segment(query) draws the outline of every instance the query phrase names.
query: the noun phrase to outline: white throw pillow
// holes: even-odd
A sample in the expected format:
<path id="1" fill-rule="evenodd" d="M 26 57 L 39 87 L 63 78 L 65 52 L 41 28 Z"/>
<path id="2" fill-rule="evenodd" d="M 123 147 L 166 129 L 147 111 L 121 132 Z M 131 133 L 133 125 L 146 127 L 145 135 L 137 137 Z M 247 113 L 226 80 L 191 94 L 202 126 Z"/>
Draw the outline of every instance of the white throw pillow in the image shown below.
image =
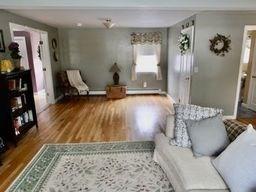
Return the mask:
<path id="1" fill-rule="evenodd" d="M 165 135 L 170 138 L 174 138 L 174 126 L 175 128 L 174 123 L 174 114 L 171 114 L 167 116 L 166 119 L 166 126 Z"/>
<path id="2" fill-rule="evenodd" d="M 216 159 L 212 160 L 213 164 L 229 187 L 232 192 L 256 192 L 256 132 L 253 128 L 252 125 L 248 125 L 247 130 L 245 131 L 234 140 Z"/>

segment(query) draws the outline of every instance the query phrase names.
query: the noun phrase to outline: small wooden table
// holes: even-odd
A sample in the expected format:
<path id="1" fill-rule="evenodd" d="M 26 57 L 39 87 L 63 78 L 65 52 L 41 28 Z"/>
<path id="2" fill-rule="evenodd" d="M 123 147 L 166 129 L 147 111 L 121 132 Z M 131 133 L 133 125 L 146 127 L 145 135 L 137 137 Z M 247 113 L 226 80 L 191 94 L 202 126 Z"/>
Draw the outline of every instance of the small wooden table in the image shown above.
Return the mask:
<path id="1" fill-rule="evenodd" d="M 126 85 L 107 85 L 106 90 L 106 94 L 108 99 L 120 99 L 126 97 L 126 93 L 127 87 Z"/>

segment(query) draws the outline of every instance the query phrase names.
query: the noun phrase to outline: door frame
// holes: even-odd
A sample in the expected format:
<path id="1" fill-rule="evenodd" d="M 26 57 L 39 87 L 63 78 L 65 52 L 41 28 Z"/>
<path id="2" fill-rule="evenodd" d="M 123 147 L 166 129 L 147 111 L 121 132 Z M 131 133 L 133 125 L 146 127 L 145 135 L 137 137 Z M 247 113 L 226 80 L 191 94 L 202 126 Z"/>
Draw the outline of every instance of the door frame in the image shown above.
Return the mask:
<path id="1" fill-rule="evenodd" d="M 244 30 L 242 46 L 241 56 L 240 58 L 240 62 L 238 78 L 237 87 L 235 103 L 234 111 L 234 115 L 231 117 L 229 118 L 235 119 L 237 118 L 238 108 L 239 97 L 240 93 L 241 83 L 242 74 L 243 62 L 243 58 L 245 51 L 245 47 L 247 35 L 248 31 L 255 30 L 256 30 L 256 25 L 245 25 Z M 250 94 L 251 84 L 251 80 L 249 86 L 249 92 L 248 97 Z"/>
<path id="2" fill-rule="evenodd" d="M 15 36 L 14 38 L 16 42 L 18 39 L 24 42 L 26 49 L 27 50 L 28 48 L 27 49 L 26 37 L 24 36 Z M 27 52 L 29 51 L 27 51 L 25 53 L 26 59 L 25 57 L 26 62 L 25 60 L 27 66 L 23 68 L 25 68 L 25 69 L 29 68 L 29 61 L 28 57 L 29 57 Z M 21 60 L 23 59 L 22 57 Z"/>
<path id="3" fill-rule="evenodd" d="M 189 73 L 189 77 L 185 77 L 190 79 L 187 80 L 189 81 L 188 92 L 189 96 L 188 94 L 188 104 L 191 103 L 191 84 L 192 78 L 191 78 L 192 76 L 194 64 L 194 44 L 195 30 L 193 25 L 189 27 L 181 30 L 181 33 L 187 34 L 186 33 L 191 30 L 192 38 L 190 38 L 190 49 L 189 51 L 191 55 L 191 64 Z M 183 62 L 184 58 L 181 54 L 181 56 L 180 61 Z M 180 100 L 180 95 L 179 97 L 179 102 Z M 181 65 L 180 66 L 181 68 Z M 180 91 L 179 92 L 180 94 Z"/>
<path id="4" fill-rule="evenodd" d="M 50 48 L 49 43 L 48 32 L 30 27 L 21 25 L 14 23 L 9 22 L 10 32 L 12 41 L 13 39 L 14 41 L 14 36 L 13 31 L 18 28 L 20 30 L 29 31 L 27 30 L 35 31 L 39 33 L 40 33 L 41 40 L 43 41 L 44 51 L 45 51 L 44 54 L 42 54 L 44 62 L 42 62 L 44 68 L 45 66 L 46 70 L 44 77 L 46 84 L 47 100 L 48 104 L 54 104 L 55 102 L 55 97 L 53 84 L 52 67 L 50 53 Z"/>

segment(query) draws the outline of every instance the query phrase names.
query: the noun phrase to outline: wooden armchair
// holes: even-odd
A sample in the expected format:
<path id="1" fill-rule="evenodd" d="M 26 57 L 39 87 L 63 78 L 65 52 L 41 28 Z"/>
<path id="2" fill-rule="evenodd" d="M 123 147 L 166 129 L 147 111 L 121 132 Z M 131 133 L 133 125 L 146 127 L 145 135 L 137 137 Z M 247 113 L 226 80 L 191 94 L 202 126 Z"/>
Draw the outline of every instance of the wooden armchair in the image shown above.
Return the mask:
<path id="1" fill-rule="evenodd" d="M 63 93 L 64 97 L 68 95 L 68 96 L 79 95 L 79 94 L 78 90 L 74 87 L 71 86 L 68 79 L 67 74 L 67 72 L 66 71 L 62 71 L 57 73 L 57 77 L 58 83 L 62 93 Z M 88 90 L 87 95 L 89 95 L 89 91 Z M 85 82 L 84 79 L 83 81 Z"/>

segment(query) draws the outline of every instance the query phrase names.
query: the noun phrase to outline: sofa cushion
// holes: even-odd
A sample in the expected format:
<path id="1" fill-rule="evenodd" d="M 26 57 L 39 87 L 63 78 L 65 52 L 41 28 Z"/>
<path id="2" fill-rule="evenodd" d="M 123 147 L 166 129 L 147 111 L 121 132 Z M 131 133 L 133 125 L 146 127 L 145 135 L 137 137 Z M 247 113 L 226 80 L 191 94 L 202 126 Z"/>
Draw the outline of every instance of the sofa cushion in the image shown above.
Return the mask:
<path id="1" fill-rule="evenodd" d="M 219 155 L 216 159 L 212 161 L 213 164 L 222 176 L 228 185 L 232 192 L 239 192 L 243 191 L 250 192 L 256 191 L 256 132 L 252 126 L 253 125 L 248 125 L 248 129 L 238 136 L 237 139 L 228 146 L 225 151 Z"/>
<path id="2" fill-rule="evenodd" d="M 188 133 L 192 143 L 192 149 L 195 156 L 216 156 L 220 154 L 227 146 L 229 143 L 229 141 L 225 127 L 222 120 L 222 115 L 217 115 L 217 116 L 204 119 L 198 121 L 192 120 L 187 120 L 186 122 Z"/>
<path id="3" fill-rule="evenodd" d="M 175 116 L 175 128 L 174 132 L 175 138 L 170 140 L 170 144 L 172 145 L 176 145 L 182 147 L 191 147 L 191 142 L 188 135 L 186 127 L 185 120 L 199 120 L 215 116 L 218 114 L 222 114 L 223 110 L 219 109 L 204 107 L 193 105 L 174 104 Z"/>
<path id="4" fill-rule="evenodd" d="M 176 146 L 169 145 L 167 137 L 162 134 L 158 134 L 155 139 L 156 146 L 155 150 L 163 160 L 168 167 L 164 166 L 164 164 L 159 164 L 166 172 L 167 176 L 171 175 L 179 182 L 172 183 L 175 189 L 183 188 L 185 191 L 202 190 L 224 191 L 228 191 L 226 185 L 216 170 L 211 163 L 211 157 L 204 157 L 198 158 L 194 157 L 192 151 L 188 148 L 184 148 Z"/>

